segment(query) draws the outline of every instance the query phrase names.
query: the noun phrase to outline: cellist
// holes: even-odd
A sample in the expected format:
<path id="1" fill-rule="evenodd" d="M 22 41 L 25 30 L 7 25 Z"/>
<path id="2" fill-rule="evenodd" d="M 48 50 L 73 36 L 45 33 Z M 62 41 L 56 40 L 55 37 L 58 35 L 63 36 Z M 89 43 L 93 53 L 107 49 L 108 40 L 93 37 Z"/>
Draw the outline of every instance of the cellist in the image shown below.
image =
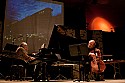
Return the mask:
<path id="1" fill-rule="evenodd" d="M 90 40 L 88 43 L 89 54 L 88 54 L 90 62 L 90 72 L 94 74 L 94 77 L 96 81 L 104 81 L 104 71 L 106 67 L 104 61 L 103 63 L 102 56 L 100 51 L 101 50 L 97 48 L 97 42 L 96 44 L 95 40 Z"/>

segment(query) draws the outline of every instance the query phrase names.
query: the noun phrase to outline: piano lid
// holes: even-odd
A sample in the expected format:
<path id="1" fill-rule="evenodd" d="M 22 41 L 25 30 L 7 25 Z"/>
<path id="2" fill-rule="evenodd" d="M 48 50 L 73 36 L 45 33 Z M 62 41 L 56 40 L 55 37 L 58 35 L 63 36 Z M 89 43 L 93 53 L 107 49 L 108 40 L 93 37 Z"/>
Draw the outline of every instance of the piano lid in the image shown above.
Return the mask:
<path id="1" fill-rule="evenodd" d="M 82 39 L 78 39 L 74 37 L 68 36 L 66 33 L 66 28 L 63 27 L 65 26 L 59 25 L 54 25 L 54 28 L 51 36 L 50 39 L 48 47 L 49 48 L 61 49 L 66 46 L 67 47 L 69 47 L 69 45 L 75 44 L 79 44 L 84 42 L 83 41 Z"/>
<path id="2" fill-rule="evenodd" d="M 68 36 L 66 33 L 66 28 L 64 26 L 60 25 L 54 25 L 54 27 L 50 40 L 48 45 L 48 49 L 56 49 L 57 51 L 56 52 L 60 51 L 59 52 L 61 53 L 61 57 L 64 59 L 69 59 L 70 58 L 69 45 L 75 44 L 79 44 L 83 43 L 83 40 L 82 39 L 78 39 L 73 37 Z"/>

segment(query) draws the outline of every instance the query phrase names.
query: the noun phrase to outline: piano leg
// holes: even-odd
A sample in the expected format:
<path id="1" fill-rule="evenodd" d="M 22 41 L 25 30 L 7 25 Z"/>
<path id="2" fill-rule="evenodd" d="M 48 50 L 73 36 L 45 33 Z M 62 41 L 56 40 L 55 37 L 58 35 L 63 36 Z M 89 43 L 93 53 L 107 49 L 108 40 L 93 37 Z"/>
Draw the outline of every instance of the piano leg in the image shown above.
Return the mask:
<path id="1" fill-rule="evenodd" d="M 40 80 L 43 81 L 48 81 L 47 77 L 46 70 L 47 63 L 45 62 L 40 62 L 42 63 L 36 64 L 35 72 L 34 73 L 34 77 L 33 77 L 35 82 L 39 82 Z"/>

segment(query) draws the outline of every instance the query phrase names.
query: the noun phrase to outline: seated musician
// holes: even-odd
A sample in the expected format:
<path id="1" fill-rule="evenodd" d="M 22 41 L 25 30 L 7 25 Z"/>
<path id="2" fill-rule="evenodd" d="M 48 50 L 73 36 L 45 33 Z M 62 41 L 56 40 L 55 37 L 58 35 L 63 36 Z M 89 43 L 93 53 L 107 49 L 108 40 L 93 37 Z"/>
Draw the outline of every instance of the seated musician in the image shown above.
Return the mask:
<path id="1" fill-rule="evenodd" d="M 89 65 L 90 69 L 90 72 L 93 73 L 94 73 L 94 77 L 96 81 L 104 81 L 104 75 L 103 77 L 104 71 L 106 67 L 102 59 L 102 55 L 101 54 L 100 49 L 97 48 L 97 42 L 96 44 L 95 40 L 90 40 L 88 43 L 89 54 L 88 54 L 90 62 L 90 67 Z"/>
<path id="2" fill-rule="evenodd" d="M 19 47 L 17 48 L 16 53 L 17 54 L 17 59 L 20 59 L 26 62 L 28 67 L 31 67 L 32 69 L 31 69 L 31 72 L 33 72 L 32 78 L 33 77 L 34 81 L 40 81 L 40 78 L 39 79 L 37 78 L 39 73 L 38 73 L 40 70 L 37 70 L 40 69 L 40 66 L 37 64 L 37 67 L 35 66 L 36 64 L 30 64 L 30 61 L 32 61 L 36 59 L 35 57 L 32 57 L 28 55 L 28 46 L 26 42 L 22 42 Z M 39 64 L 40 64 L 40 63 Z M 37 68 L 38 67 L 38 68 Z"/>
<path id="3" fill-rule="evenodd" d="M 35 59 L 35 57 L 32 57 L 28 55 L 28 46 L 26 42 L 22 42 L 18 48 L 17 48 L 16 52 L 18 57 L 17 58 L 25 61 L 26 62 L 30 61 Z"/>

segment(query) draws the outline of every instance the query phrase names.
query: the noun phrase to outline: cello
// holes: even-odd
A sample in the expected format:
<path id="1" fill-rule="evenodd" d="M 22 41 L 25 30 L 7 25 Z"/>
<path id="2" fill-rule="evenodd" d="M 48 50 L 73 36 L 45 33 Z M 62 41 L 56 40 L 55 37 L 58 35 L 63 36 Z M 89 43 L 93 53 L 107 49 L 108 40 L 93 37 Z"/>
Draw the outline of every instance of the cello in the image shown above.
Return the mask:
<path id="1" fill-rule="evenodd" d="M 99 49 L 94 49 L 96 50 L 95 54 L 94 52 L 90 52 L 89 55 L 92 59 L 91 62 L 91 71 L 92 73 L 96 73 L 96 74 L 104 72 L 105 68 L 106 70 L 106 65 L 105 64 L 101 58 L 102 58 L 100 54 L 101 54 Z"/>

